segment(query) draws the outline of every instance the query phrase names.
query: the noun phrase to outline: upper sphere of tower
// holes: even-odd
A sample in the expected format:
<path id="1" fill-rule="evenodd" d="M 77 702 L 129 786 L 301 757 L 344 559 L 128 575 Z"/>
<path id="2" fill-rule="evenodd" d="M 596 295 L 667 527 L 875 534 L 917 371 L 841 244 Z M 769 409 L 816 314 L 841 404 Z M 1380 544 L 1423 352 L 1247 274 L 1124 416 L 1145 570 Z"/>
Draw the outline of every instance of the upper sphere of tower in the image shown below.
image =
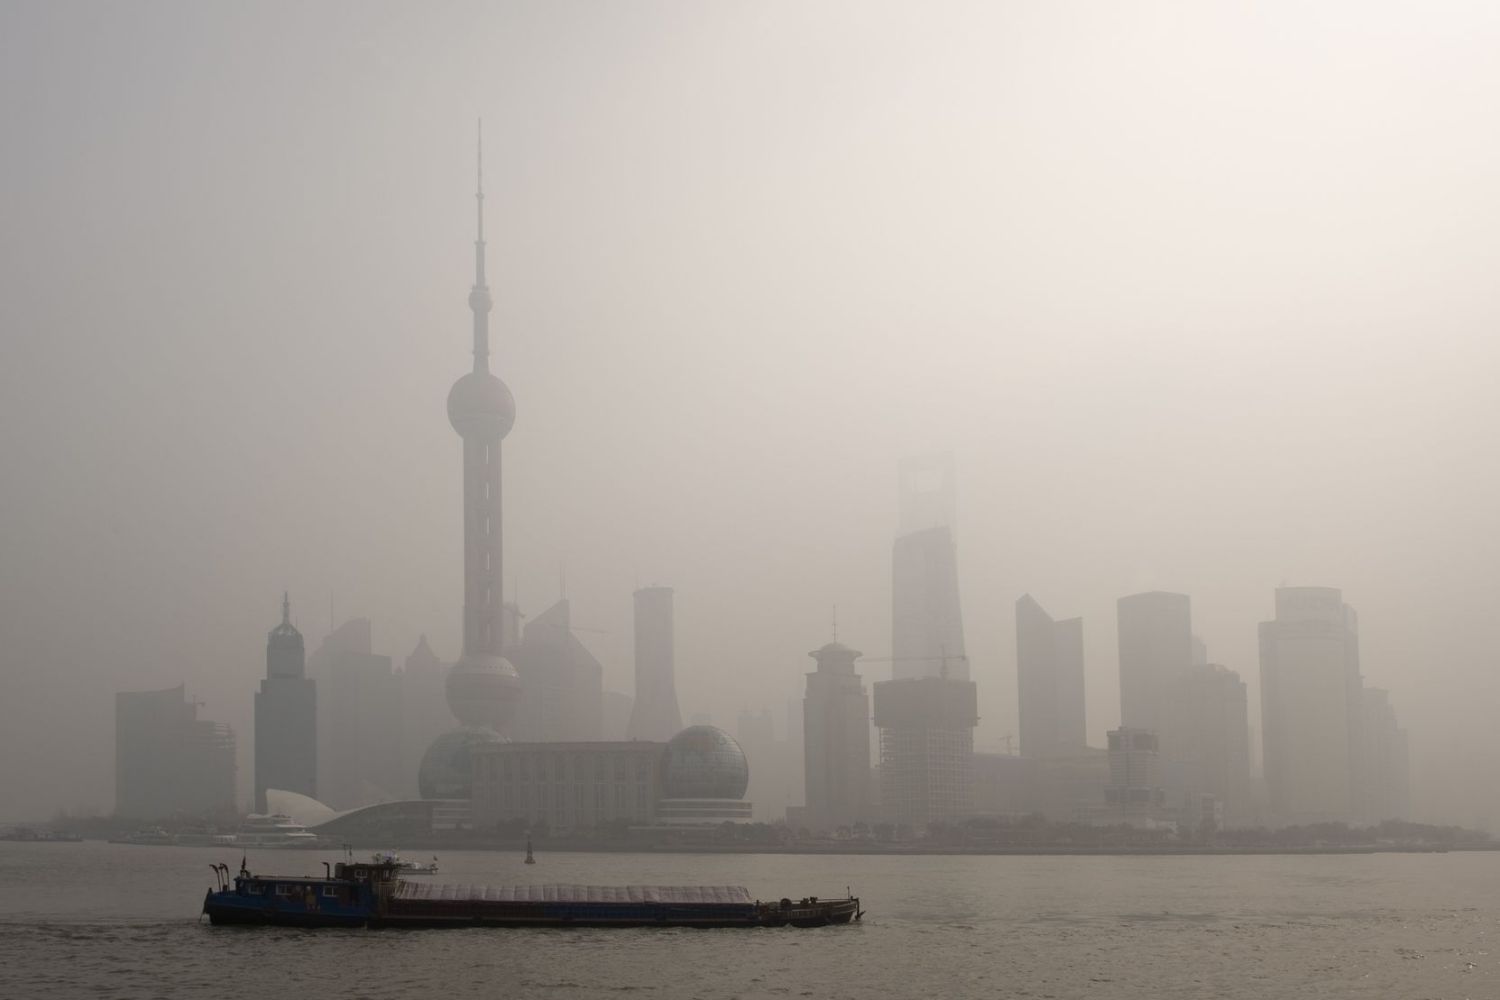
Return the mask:
<path id="1" fill-rule="evenodd" d="M 448 397 L 447 406 L 450 423 L 462 437 L 501 439 L 512 429 L 515 417 L 515 403 L 511 392 L 499 378 L 489 372 L 475 371 L 463 376 L 455 382 Z"/>

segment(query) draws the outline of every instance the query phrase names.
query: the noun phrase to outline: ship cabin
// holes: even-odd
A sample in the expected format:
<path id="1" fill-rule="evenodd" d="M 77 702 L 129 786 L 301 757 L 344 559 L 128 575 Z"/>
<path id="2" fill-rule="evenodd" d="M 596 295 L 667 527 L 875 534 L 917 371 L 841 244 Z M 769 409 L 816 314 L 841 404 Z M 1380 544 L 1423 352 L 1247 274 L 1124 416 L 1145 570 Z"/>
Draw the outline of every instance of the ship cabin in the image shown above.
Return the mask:
<path id="1" fill-rule="evenodd" d="M 225 879 L 220 890 L 207 894 L 204 910 L 217 922 L 349 923 L 362 924 L 384 898 L 389 896 L 397 884 L 399 868 L 397 864 L 378 862 L 341 862 L 330 867 L 326 861 L 324 877 L 261 876 L 242 868 L 231 884 Z"/>

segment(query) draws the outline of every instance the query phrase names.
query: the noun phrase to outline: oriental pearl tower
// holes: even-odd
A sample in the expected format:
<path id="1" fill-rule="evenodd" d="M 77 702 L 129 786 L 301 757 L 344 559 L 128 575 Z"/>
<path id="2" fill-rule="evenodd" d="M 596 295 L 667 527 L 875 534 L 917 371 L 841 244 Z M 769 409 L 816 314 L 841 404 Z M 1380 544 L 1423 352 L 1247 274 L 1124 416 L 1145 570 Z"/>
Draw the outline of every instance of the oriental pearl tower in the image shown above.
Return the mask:
<path id="1" fill-rule="evenodd" d="M 475 280 L 467 301 L 473 315 L 473 368 L 455 382 L 447 398 L 448 418 L 463 442 L 464 592 L 462 657 L 452 667 L 446 681 L 446 701 L 461 727 L 439 737 L 425 753 L 419 772 L 419 786 L 423 799 L 462 799 L 471 797 L 470 750 L 477 744 L 499 741 L 510 725 L 521 686 L 515 667 L 503 656 L 501 442 L 514 425 L 515 403 L 509 388 L 489 370 L 489 316 L 492 300 L 485 273 L 481 137 L 478 160 L 476 265 Z"/>

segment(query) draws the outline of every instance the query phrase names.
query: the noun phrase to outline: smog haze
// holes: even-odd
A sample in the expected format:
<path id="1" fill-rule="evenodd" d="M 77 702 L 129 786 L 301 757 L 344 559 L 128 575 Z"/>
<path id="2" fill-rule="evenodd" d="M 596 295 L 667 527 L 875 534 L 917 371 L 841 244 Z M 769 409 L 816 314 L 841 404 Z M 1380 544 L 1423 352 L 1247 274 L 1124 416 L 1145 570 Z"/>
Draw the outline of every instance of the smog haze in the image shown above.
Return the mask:
<path id="1" fill-rule="evenodd" d="M 677 691 L 684 715 L 729 724 L 740 710 L 785 712 L 831 630 L 872 658 L 889 656 L 897 463 L 912 454 L 951 453 L 956 471 L 956 549 L 980 748 L 998 749 L 1017 728 L 1014 601 L 1029 592 L 1057 617 L 1083 617 L 1089 743 L 1120 723 L 1115 600 L 1146 589 L 1190 594 L 1195 633 L 1248 684 L 1252 733 L 1260 711 L 1257 627 L 1280 585 L 1336 586 L 1359 612 L 1363 676 L 1388 692 L 1411 739 L 1413 812 L 1419 819 L 1489 826 L 1496 815 L 1496 514 L 1500 501 L 1496 264 L 1500 11 L 1467 3 L 1062 4 L 7 4 L 1 12 L 0 457 L 0 820 L 111 808 L 115 692 L 179 685 L 239 733 L 240 798 L 249 797 L 251 702 L 284 589 L 310 649 L 347 617 L 371 618 L 377 650 L 401 659 L 424 633 L 444 661 L 460 655 L 462 595 L 460 447 L 443 408 L 450 384 L 469 367 L 476 119 L 483 118 L 492 366 L 515 393 L 517 420 L 504 445 L 505 597 L 535 615 L 564 592 L 612 691 L 632 690 L 632 590 L 657 583 L 675 589 Z"/>

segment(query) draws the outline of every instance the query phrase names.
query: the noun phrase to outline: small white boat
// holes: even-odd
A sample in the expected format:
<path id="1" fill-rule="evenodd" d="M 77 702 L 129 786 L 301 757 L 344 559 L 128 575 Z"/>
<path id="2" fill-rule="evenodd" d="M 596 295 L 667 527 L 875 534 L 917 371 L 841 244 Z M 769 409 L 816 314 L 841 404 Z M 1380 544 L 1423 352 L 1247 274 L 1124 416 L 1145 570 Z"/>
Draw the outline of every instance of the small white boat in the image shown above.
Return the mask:
<path id="1" fill-rule="evenodd" d="M 323 846 L 323 840 L 284 814 L 251 814 L 245 818 L 233 841 L 234 846 L 266 848 L 312 848 Z"/>

